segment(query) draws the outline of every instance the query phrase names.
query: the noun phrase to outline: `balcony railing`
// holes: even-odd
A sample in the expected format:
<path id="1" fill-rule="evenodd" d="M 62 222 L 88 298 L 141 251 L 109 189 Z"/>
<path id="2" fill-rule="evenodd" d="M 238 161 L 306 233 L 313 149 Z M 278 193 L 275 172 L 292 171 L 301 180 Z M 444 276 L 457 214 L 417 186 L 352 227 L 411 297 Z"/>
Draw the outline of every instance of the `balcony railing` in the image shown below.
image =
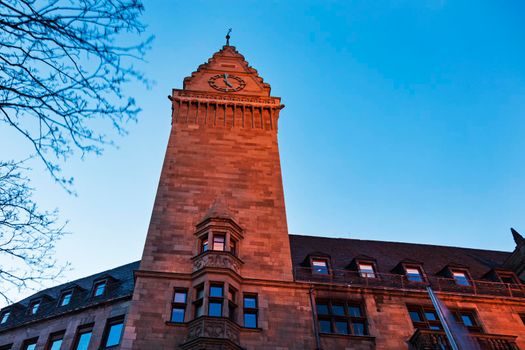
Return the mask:
<path id="1" fill-rule="evenodd" d="M 440 331 L 424 330 L 417 330 L 412 336 L 409 341 L 413 350 L 453 350 L 450 345 L 444 332 Z M 480 350 L 519 350 L 519 349 L 515 342 L 517 336 L 512 336 L 488 334 L 471 334 L 471 336 L 478 345 Z"/>
<path id="2" fill-rule="evenodd" d="M 359 272 L 347 270 L 331 270 L 330 274 L 324 274 L 316 273 L 312 268 L 302 267 L 296 267 L 294 270 L 295 280 L 316 283 L 328 283 L 359 287 L 404 289 L 425 291 L 427 285 L 430 285 L 434 291 L 464 293 L 479 295 L 490 295 L 504 297 L 514 297 L 525 298 L 525 286 L 520 284 L 512 284 L 475 280 L 469 280 L 470 286 L 458 285 L 454 279 L 438 277 L 428 276 L 424 282 L 416 282 L 408 280 L 405 275 L 395 274 L 376 273 L 372 276 L 362 276 Z"/>

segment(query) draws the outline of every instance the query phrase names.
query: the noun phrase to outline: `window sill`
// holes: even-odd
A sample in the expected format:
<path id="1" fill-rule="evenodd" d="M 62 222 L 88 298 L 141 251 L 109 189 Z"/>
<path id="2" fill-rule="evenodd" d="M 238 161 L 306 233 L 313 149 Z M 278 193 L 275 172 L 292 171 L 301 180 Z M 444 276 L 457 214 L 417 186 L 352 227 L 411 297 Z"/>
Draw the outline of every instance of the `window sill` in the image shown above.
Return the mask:
<path id="1" fill-rule="evenodd" d="M 367 341 L 371 341 L 375 342 L 375 337 L 367 335 L 354 335 L 348 334 L 328 333 L 324 333 L 320 332 L 319 335 L 323 337 L 336 338 L 340 338 L 351 339 Z"/>
<path id="2" fill-rule="evenodd" d="M 188 323 L 186 322 L 180 322 L 166 321 L 165 324 L 169 326 L 183 327 L 187 327 L 188 325 Z"/>
<path id="3" fill-rule="evenodd" d="M 255 333 L 262 332 L 263 329 L 258 327 L 256 328 L 242 327 L 241 325 L 241 331 L 252 332 L 257 332 Z"/>

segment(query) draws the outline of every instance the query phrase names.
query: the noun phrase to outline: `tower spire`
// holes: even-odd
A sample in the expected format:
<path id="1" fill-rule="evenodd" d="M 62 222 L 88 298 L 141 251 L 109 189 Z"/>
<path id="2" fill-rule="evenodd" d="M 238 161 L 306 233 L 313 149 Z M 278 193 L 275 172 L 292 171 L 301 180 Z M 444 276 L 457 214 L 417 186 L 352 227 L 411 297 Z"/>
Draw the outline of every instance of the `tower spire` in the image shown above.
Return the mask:
<path id="1" fill-rule="evenodd" d="M 232 28 L 229 28 L 229 29 L 226 35 L 226 46 L 230 46 L 229 42 L 230 38 L 230 33 L 232 32 Z"/>

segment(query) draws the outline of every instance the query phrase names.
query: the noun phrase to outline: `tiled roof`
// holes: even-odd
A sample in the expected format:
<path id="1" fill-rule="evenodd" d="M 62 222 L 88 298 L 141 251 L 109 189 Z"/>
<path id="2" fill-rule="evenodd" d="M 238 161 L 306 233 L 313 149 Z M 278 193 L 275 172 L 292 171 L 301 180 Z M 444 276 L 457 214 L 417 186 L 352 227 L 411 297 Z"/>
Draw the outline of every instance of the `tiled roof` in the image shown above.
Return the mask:
<path id="1" fill-rule="evenodd" d="M 4 330 L 16 327 L 26 323 L 67 313 L 72 311 L 92 307 L 113 300 L 131 296 L 134 288 L 134 278 L 133 271 L 138 269 L 140 261 L 136 261 L 119 267 L 76 280 L 40 291 L 33 295 L 3 309 L 4 310 L 13 310 L 7 322 L 0 326 L 0 333 Z M 107 279 L 106 291 L 104 295 L 97 297 L 92 297 L 93 281 Z M 75 288 L 70 303 L 65 306 L 57 307 L 62 291 Z M 27 311 L 31 300 L 40 299 L 42 300 L 36 315 L 29 315 Z"/>
<path id="2" fill-rule="evenodd" d="M 447 265 L 462 265 L 468 268 L 473 279 L 481 279 L 483 275 L 493 268 L 501 267 L 503 263 L 511 253 L 507 252 L 465 248 L 407 243 L 338 238 L 331 238 L 297 235 L 289 235 L 292 257 L 292 262 L 294 267 L 304 266 L 304 262 L 308 255 L 324 254 L 329 256 L 333 269 L 340 270 L 347 268 L 354 258 L 366 256 L 374 259 L 379 273 L 390 273 L 400 262 L 409 260 L 421 263 L 427 274 L 432 275 L 436 274 Z"/>

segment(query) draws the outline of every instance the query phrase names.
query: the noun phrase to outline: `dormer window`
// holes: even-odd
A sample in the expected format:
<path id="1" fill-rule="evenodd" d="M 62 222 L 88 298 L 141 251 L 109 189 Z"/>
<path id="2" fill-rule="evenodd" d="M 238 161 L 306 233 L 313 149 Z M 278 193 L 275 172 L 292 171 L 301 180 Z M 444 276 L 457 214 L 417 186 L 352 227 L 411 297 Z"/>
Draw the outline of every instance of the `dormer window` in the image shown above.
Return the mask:
<path id="1" fill-rule="evenodd" d="M 498 271 L 497 274 L 498 277 L 502 283 L 511 284 L 518 284 L 520 283 L 518 279 L 514 273 L 509 271 Z"/>
<path id="2" fill-rule="evenodd" d="M 40 300 L 32 301 L 29 307 L 29 311 L 30 315 L 36 315 L 39 309 L 40 305 Z"/>
<path id="3" fill-rule="evenodd" d="M 329 274 L 328 259 L 312 258 L 312 272 L 316 274 L 327 275 Z"/>
<path id="4" fill-rule="evenodd" d="M 1 315 L 0 320 L 0 324 L 5 324 L 8 320 L 10 316 L 11 311 L 4 311 Z"/>
<path id="5" fill-rule="evenodd" d="M 406 277 L 408 281 L 413 282 L 417 282 L 421 283 L 424 282 L 424 278 L 420 267 L 416 266 L 405 266 Z"/>
<path id="6" fill-rule="evenodd" d="M 225 249 L 226 234 L 220 234 L 214 233 L 213 238 L 213 250 L 218 251 L 224 251 Z"/>
<path id="7" fill-rule="evenodd" d="M 454 279 L 457 285 L 466 286 L 470 286 L 471 284 L 470 280 L 466 271 L 464 270 L 451 270 L 453 279 Z"/>
<path id="8" fill-rule="evenodd" d="M 59 301 L 59 306 L 65 306 L 69 304 L 70 303 L 73 292 L 70 290 L 62 293 L 62 294 Z"/>
<path id="9" fill-rule="evenodd" d="M 97 297 L 101 296 L 105 294 L 107 281 L 103 280 L 105 281 L 100 281 L 95 283 L 93 291 L 93 296 L 95 297 Z"/>
<path id="10" fill-rule="evenodd" d="M 376 278 L 376 274 L 374 264 L 370 262 L 358 262 L 358 267 L 359 273 L 361 277 L 370 278 Z"/>

